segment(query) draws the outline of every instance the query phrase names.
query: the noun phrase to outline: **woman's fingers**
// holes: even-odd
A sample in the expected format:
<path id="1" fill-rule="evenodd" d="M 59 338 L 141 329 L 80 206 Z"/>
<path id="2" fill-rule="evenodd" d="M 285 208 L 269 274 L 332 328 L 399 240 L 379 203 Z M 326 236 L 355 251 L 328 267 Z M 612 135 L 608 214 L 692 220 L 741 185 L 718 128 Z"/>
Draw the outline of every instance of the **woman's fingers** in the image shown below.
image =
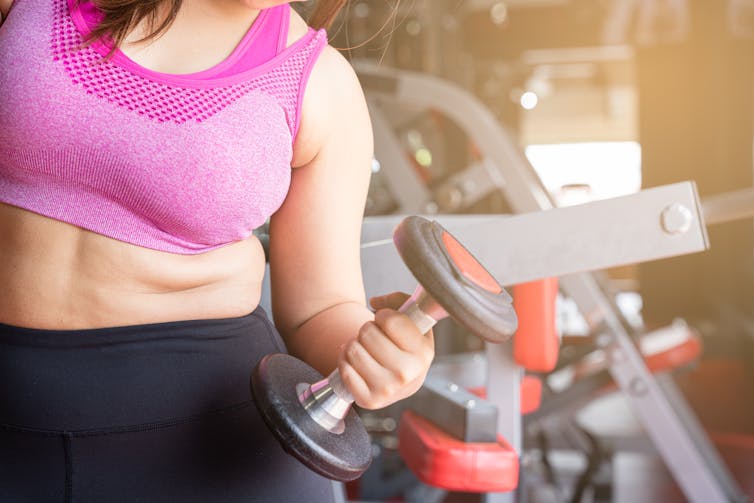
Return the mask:
<path id="1" fill-rule="evenodd" d="M 426 335 L 421 333 L 415 323 L 406 315 L 390 309 L 381 309 L 375 313 L 375 324 L 379 326 L 383 333 L 388 336 L 395 345 L 407 352 L 422 354 L 429 348 L 433 349 L 434 345 L 433 338 L 431 331 Z"/>
<path id="2" fill-rule="evenodd" d="M 356 339 L 346 344 L 341 361 L 340 367 L 343 380 L 359 406 L 369 409 L 381 408 L 392 402 L 391 397 L 397 393 L 395 381 L 389 371 L 377 363 L 363 346 Z M 352 386 L 353 382 L 357 386 Z"/>
<path id="3" fill-rule="evenodd" d="M 375 357 L 366 349 L 358 339 L 349 342 L 344 349 L 345 360 L 358 372 L 369 388 L 371 392 L 377 392 L 380 388 L 379 383 L 389 381 L 391 377 L 391 371 L 379 363 Z"/>
<path id="4" fill-rule="evenodd" d="M 362 377 L 351 365 L 345 358 L 340 358 L 338 366 L 338 370 L 342 381 L 346 387 L 352 394 L 357 404 L 366 408 L 370 408 L 365 405 L 372 395 L 367 384 Z"/>
<path id="5" fill-rule="evenodd" d="M 358 341 L 363 348 L 371 355 L 375 362 L 388 371 L 402 384 L 406 384 L 417 376 L 411 372 L 412 368 L 416 366 L 416 356 L 406 351 L 399 347 L 388 337 L 385 334 L 376 323 L 366 323 L 360 331 Z"/>
<path id="6" fill-rule="evenodd" d="M 344 347 L 339 367 L 350 375 L 343 375 L 344 381 L 360 406 L 371 409 L 383 407 L 412 394 L 421 386 L 434 356 L 434 343 L 432 331 L 422 335 L 409 317 L 391 308 L 381 308 L 376 312 L 374 322 L 367 322 L 362 326 L 358 335 Z M 393 306 L 402 304 L 408 296 L 401 293 L 397 293 L 373 299 L 373 306 L 388 305 Z"/>
<path id="7" fill-rule="evenodd" d="M 386 309 L 391 309 L 398 310 L 405 302 L 409 297 L 409 295 L 403 292 L 392 292 L 392 293 L 380 296 L 372 297 L 370 300 L 370 306 L 375 310 Z"/>

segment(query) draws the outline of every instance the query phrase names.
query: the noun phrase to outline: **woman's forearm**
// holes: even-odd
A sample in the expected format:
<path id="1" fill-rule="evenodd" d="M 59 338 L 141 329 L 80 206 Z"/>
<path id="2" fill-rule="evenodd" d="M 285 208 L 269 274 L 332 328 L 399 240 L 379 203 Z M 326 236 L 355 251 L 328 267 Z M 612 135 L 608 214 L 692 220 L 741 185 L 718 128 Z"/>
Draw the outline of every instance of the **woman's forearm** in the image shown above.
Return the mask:
<path id="1" fill-rule="evenodd" d="M 289 334 L 283 334 L 290 354 L 304 361 L 326 376 L 337 367 L 338 359 L 345 344 L 359 335 L 359 330 L 366 322 L 374 320 L 374 315 L 365 305 L 355 302 L 345 302 L 333 306 L 315 315 Z"/>
<path id="2" fill-rule="evenodd" d="M 434 340 L 431 330 L 424 335 L 419 328 L 406 314 L 396 311 L 408 298 L 407 294 L 398 293 L 371 299 L 371 306 L 378 310 L 374 315 L 363 305 L 353 302 L 337 304 L 313 317 L 299 327 L 287 339 L 291 353 L 303 359 L 326 376 L 337 366 L 342 381 L 350 391 L 359 406 L 370 409 L 382 408 L 414 393 L 422 384 L 434 355 Z"/>

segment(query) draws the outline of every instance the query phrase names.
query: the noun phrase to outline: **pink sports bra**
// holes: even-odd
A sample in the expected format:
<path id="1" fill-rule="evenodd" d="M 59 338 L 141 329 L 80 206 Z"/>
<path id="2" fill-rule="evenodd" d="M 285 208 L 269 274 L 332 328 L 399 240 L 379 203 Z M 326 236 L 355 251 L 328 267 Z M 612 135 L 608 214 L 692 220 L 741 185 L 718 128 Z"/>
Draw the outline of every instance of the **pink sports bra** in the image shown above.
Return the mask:
<path id="1" fill-rule="evenodd" d="M 90 3 L 71 0 L 16 0 L 0 32 L 0 201 L 129 243 L 167 252 L 190 254 L 204 252 L 245 238 L 281 206 L 289 188 L 292 145 L 296 136 L 306 82 L 318 55 L 327 43 L 325 32 L 312 30 L 286 48 L 290 8 L 287 4 L 263 10 L 230 56 L 216 66 L 197 73 L 179 75 L 156 72 L 141 67 L 117 49 L 111 60 L 103 61 L 110 48 L 100 41 L 83 48 L 81 44 L 100 15 Z"/>

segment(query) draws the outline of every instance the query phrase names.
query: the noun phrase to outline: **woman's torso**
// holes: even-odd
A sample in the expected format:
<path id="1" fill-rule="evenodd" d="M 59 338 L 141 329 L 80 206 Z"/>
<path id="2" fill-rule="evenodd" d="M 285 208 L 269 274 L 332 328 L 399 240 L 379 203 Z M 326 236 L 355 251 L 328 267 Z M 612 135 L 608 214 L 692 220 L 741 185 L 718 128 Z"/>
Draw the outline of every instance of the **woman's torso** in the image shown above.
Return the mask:
<path id="1" fill-rule="evenodd" d="M 139 246 L 8 204 L 0 205 L 0 323 L 34 328 L 73 329 L 128 325 L 178 320 L 234 317 L 250 313 L 259 303 L 264 267 L 264 251 L 254 235 L 199 254 L 179 254 Z M 176 59 L 170 57 L 170 51 L 180 54 L 175 48 L 155 44 L 151 52 L 145 55 L 145 61 L 170 61 L 175 72 Z M 289 34 L 288 41 L 301 37 L 302 27 L 296 18 L 297 29 Z M 178 19 L 176 29 L 190 32 Z M 161 58 L 159 50 L 166 51 Z"/>
<path id="2" fill-rule="evenodd" d="M 128 244 L 11 206 L 0 203 L 0 322 L 23 327 L 58 329 L 76 329 L 149 323 L 178 320 L 232 317 L 247 314 L 258 304 L 264 267 L 264 253 L 257 239 L 252 238 L 199 255 L 180 255 L 156 251 Z"/>

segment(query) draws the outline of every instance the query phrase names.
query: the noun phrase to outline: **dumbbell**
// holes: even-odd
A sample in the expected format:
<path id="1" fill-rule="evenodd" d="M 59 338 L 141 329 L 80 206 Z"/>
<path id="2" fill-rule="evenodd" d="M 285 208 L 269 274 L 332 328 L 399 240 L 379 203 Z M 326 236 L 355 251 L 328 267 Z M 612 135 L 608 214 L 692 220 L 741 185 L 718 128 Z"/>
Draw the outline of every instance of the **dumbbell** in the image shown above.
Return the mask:
<path id="1" fill-rule="evenodd" d="M 348 481 L 359 477 L 369 467 L 372 451 L 369 436 L 352 406 L 354 399 L 344 384 L 337 369 L 325 379 L 315 370 L 300 360 L 285 354 L 272 354 L 264 357 L 255 368 L 251 377 L 251 391 L 259 412 L 285 450 L 314 471 L 333 480 Z M 517 320 L 510 296 L 468 250 L 438 223 L 415 215 L 402 220 L 393 233 L 393 239 L 400 256 L 419 283 L 413 294 L 399 310 L 411 318 L 422 333 L 426 333 L 435 323 L 449 315 L 477 336 L 491 342 L 504 342 L 516 330 Z"/>

